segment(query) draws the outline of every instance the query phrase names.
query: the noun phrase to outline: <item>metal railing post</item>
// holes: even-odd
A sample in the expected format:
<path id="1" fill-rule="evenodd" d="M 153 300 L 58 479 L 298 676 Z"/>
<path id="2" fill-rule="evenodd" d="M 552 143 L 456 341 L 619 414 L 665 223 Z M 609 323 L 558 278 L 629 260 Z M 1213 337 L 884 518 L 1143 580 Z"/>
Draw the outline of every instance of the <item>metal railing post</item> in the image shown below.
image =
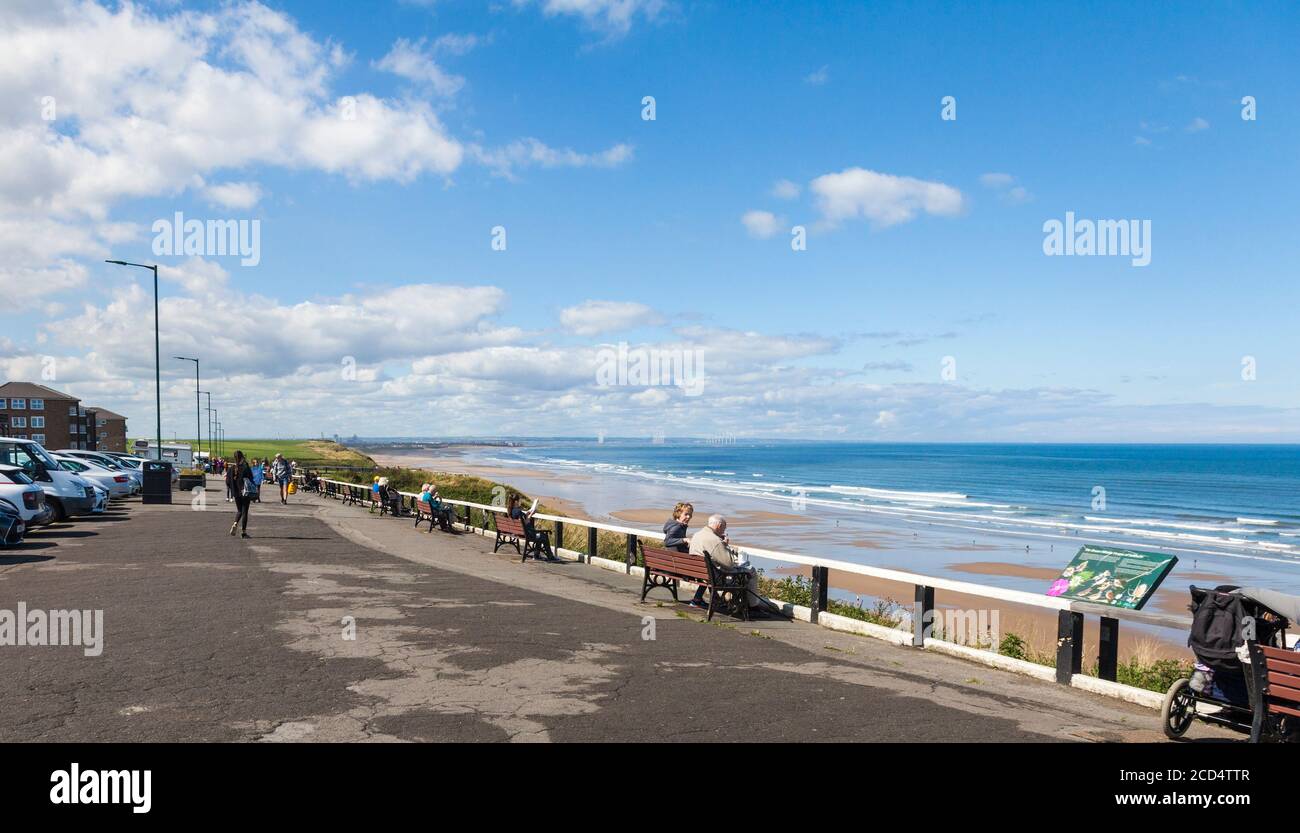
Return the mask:
<path id="1" fill-rule="evenodd" d="M 935 611 L 934 588 L 923 585 L 915 585 L 913 616 L 913 647 L 924 647 L 925 639 L 931 628 Z"/>
<path id="2" fill-rule="evenodd" d="M 1103 616 L 1100 618 L 1099 641 L 1098 674 L 1100 679 L 1116 682 L 1117 677 L 1119 633 L 1119 619 Z"/>
<path id="3" fill-rule="evenodd" d="M 559 551 L 564 545 L 564 526 L 562 521 L 554 521 L 555 537 L 554 547 L 556 556 L 558 557 Z"/>
<path id="4" fill-rule="evenodd" d="M 594 527 L 588 527 L 587 544 L 587 562 L 590 563 L 591 559 L 597 556 L 598 530 Z"/>
<path id="5" fill-rule="evenodd" d="M 826 611 L 828 600 L 829 568 L 821 566 L 814 566 L 811 570 L 812 575 L 811 592 L 811 608 L 810 619 L 811 623 L 817 623 L 821 612 Z"/>
<path id="6" fill-rule="evenodd" d="M 1069 685 L 1074 674 L 1081 673 L 1082 667 L 1083 623 L 1083 614 L 1062 609 L 1058 616 L 1058 633 L 1056 663 L 1056 682 L 1065 685 Z"/>
<path id="7" fill-rule="evenodd" d="M 626 564 L 629 569 L 636 564 L 636 550 L 637 536 L 628 533 L 627 538 L 627 551 Z"/>

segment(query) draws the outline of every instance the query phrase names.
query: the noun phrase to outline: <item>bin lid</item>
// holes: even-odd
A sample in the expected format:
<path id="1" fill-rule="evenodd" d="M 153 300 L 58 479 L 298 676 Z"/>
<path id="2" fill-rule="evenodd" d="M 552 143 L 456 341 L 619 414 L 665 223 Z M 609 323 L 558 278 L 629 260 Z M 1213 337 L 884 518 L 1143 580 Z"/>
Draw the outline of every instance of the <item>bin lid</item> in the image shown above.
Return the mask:
<path id="1" fill-rule="evenodd" d="M 167 461 L 146 461 L 144 465 L 146 471 L 170 471 L 172 464 Z"/>

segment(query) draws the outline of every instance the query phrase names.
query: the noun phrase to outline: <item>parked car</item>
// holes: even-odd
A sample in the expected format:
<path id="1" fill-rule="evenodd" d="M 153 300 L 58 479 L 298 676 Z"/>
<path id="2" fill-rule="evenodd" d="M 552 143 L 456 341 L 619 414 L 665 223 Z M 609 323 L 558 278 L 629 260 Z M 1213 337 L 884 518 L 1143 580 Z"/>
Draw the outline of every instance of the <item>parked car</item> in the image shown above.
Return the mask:
<path id="1" fill-rule="evenodd" d="M 91 487 L 94 491 L 94 501 L 92 505 L 92 514 L 101 514 L 107 511 L 109 503 L 109 493 L 105 488 L 92 482 Z"/>
<path id="2" fill-rule="evenodd" d="M 14 546 L 23 543 L 26 531 L 26 526 L 17 507 L 6 499 L 0 497 L 0 547 Z"/>
<path id="3" fill-rule="evenodd" d="M 53 514 L 46 502 L 44 490 L 27 476 L 23 469 L 10 465 L 0 465 L 0 498 L 11 504 L 18 513 L 28 528 L 48 523 L 51 519 Z"/>
<path id="4" fill-rule="evenodd" d="M 132 470 L 140 474 L 142 481 L 143 475 L 143 471 L 142 467 L 143 463 L 148 462 L 152 458 L 143 458 L 118 452 L 104 452 L 108 455 L 124 463 Z M 171 469 L 171 479 L 173 488 L 177 485 L 179 478 L 179 470 L 174 463 Z"/>
<path id="5" fill-rule="evenodd" d="M 65 449 L 54 452 L 56 455 L 80 459 L 110 471 L 119 471 L 127 473 L 131 477 L 132 483 L 131 494 L 141 491 L 143 482 L 143 472 L 137 467 L 133 467 L 109 454 L 77 449 Z"/>
<path id="6" fill-rule="evenodd" d="M 137 492 L 137 484 L 128 471 L 115 467 L 111 470 L 85 459 L 56 453 L 54 457 L 65 467 L 106 490 L 110 498 L 125 498 Z"/>
<path id="7" fill-rule="evenodd" d="M 95 500 L 94 488 L 91 483 L 73 472 L 66 470 L 38 442 L 23 439 L 0 437 L 0 464 L 21 467 L 27 476 L 42 488 L 53 513 L 53 520 L 61 521 L 73 516 L 87 514 L 92 511 Z"/>

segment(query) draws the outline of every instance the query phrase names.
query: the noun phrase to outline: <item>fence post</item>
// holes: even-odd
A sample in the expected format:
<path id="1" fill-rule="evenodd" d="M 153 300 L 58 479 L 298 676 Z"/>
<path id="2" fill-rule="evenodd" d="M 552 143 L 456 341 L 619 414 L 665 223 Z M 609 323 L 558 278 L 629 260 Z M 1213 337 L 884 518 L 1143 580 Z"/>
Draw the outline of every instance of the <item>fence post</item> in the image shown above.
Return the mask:
<path id="1" fill-rule="evenodd" d="M 637 536 L 628 533 L 627 538 L 627 550 L 626 565 L 630 574 L 630 568 L 636 564 L 636 548 Z"/>
<path id="2" fill-rule="evenodd" d="M 829 568 L 822 566 L 812 566 L 811 605 L 810 621 L 814 624 L 818 622 L 820 612 L 826 611 L 828 600 Z"/>
<path id="3" fill-rule="evenodd" d="M 1083 614 L 1062 609 L 1058 615 L 1058 634 L 1056 664 L 1056 682 L 1069 686 L 1073 675 L 1082 672 Z"/>
<path id="4" fill-rule="evenodd" d="M 564 545 L 564 527 L 562 521 L 554 521 L 555 537 L 554 547 L 556 556 L 558 557 L 560 548 L 561 550 Z"/>
<path id="5" fill-rule="evenodd" d="M 1098 678 L 1114 682 L 1117 678 L 1119 631 L 1119 619 L 1103 616 L 1100 619 L 1099 641 Z"/>
<path id="6" fill-rule="evenodd" d="M 597 529 L 594 527 L 588 527 L 587 532 L 587 563 L 591 563 L 591 559 L 597 556 Z"/>
<path id="7" fill-rule="evenodd" d="M 927 631 L 931 627 L 935 608 L 934 593 L 934 588 L 923 585 L 915 585 L 913 616 L 913 647 L 923 647 Z"/>

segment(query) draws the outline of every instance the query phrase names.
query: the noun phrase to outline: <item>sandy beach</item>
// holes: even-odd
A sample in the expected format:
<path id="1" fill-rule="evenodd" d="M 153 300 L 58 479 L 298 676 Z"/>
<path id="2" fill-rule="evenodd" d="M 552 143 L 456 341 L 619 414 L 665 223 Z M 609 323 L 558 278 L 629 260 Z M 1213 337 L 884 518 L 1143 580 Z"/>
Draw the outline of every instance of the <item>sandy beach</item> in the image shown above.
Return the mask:
<path id="1" fill-rule="evenodd" d="M 1041 591 L 1058 576 L 1061 568 L 1011 560 L 1027 552 L 1039 560 L 1045 555 L 977 540 L 924 541 L 918 531 L 874 526 L 857 519 L 831 521 L 816 513 L 783 512 L 729 495 L 690 494 L 695 511 L 692 530 L 699 529 L 711 512 L 726 514 L 733 538 L 738 545 L 822 555 L 858 561 L 892 569 L 940 575 L 999 586 Z M 500 450 L 493 446 L 428 449 L 374 449 L 366 451 L 380 464 L 480 476 L 521 489 L 561 515 L 660 531 L 676 501 L 665 495 L 660 506 L 631 502 L 647 493 L 608 478 L 580 472 L 557 472 L 533 467 L 485 463 L 477 456 Z M 1042 609 L 993 602 L 982 597 L 940 592 L 935 601 L 945 609 L 998 611 L 1000 632 L 1022 635 L 1038 652 L 1049 653 L 1056 643 L 1056 614 Z M 1121 659 L 1189 658 L 1184 632 L 1136 625 L 1121 632 Z M 846 601 L 895 600 L 911 606 L 912 587 L 833 570 L 830 575 L 832 594 Z M 1226 582 L 1225 577 L 1189 569 L 1166 582 L 1149 601 L 1147 610 L 1176 614 L 1186 613 L 1188 583 L 1212 585 Z M 1085 657 L 1096 657 L 1097 623 L 1091 620 L 1085 632 Z M 803 567 L 765 564 L 770 575 L 808 574 Z M 1051 547 L 1046 556 L 1064 566 L 1074 550 Z M 963 560 L 962 553 L 985 555 L 983 560 Z M 986 558 L 990 553 L 1003 554 L 1005 561 Z"/>

